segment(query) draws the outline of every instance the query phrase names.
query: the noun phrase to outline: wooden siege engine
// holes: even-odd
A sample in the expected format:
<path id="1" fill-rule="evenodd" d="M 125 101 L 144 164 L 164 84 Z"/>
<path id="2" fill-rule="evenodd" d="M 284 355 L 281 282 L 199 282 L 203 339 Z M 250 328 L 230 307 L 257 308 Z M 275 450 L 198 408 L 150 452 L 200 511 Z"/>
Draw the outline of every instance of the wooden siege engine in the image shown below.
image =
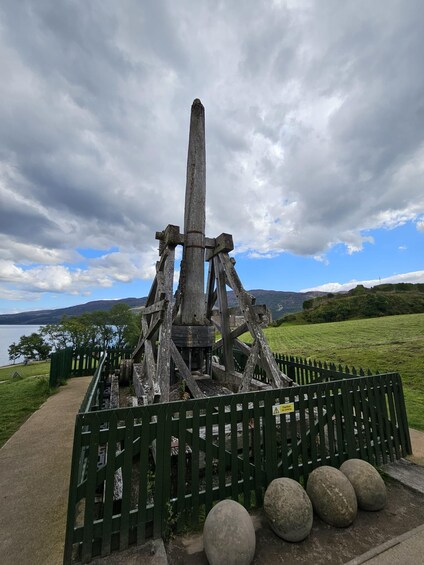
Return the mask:
<path id="1" fill-rule="evenodd" d="M 291 379 L 280 371 L 261 329 L 270 321 L 270 314 L 266 306 L 256 306 L 253 298 L 244 288 L 236 272 L 234 259 L 228 255 L 234 248 L 232 235 L 224 233 L 215 238 L 205 237 L 206 162 L 205 153 L 205 117 L 203 104 L 196 98 L 191 109 L 183 234 L 178 226 L 169 225 L 155 236 L 159 241 L 159 260 L 156 264 L 156 275 L 142 313 L 140 339 L 131 359 L 121 365 L 121 377 L 125 380 L 132 378 L 139 404 L 170 401 L 170 388 L 177 383 L 183 395 L 198 398 L 207 395 L 254 390 L 265 386 L 254 379 L 255 366 L 260 366 L 266 373 L 271 387 L 278 388 L 292 385 Z M 233 290 L 238 303 L 237 318 L 243 320 L 235 328 L 230 325 L 230 315 L 234 313 L 227 300 L 227 286 Z M 183 250 L 178 288 L 173 295 L 175 249 L 180 244 Z M 233 349 L 239 349 L 248 357 L 243 372 L 236 370 Z M 246 331 L 250 332 L 253 341 L 250 346 L 238 339 Z M 209 266 L 205 290 L 205 260 Z M 221 339 L 215 342 L 215 330 L 221 333 Z M 222 352 L 221 361 L 214 354 L 219 348 Z"/>

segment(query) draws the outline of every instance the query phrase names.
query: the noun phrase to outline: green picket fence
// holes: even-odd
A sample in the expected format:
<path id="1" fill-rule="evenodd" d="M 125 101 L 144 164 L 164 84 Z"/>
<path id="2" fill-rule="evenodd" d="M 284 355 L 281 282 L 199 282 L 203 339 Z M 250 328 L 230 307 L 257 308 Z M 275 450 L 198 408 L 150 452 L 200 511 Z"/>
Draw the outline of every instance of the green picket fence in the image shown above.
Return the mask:
<path id="1" fill-rule="evenodd" d="M 297 385 L 304 385 L 319 382 L 324 382 L 374 374 L 370 370 L 358 369 L 353 367 L 343 366 L 325 362 L 286 355 L 277 353 L 274 356 L 280 370 L 292 379 Z M 239 372 L 243 372 L 247 362 L 248 356 L 242 351 L 236 349 L 233 351 L 236 368 Z M 271 384 L 271 381 L 264 370 L 259 366 L 255 366 L 254 378 L 265 383 Z M 220 348 L 213 352 L 222 360 L 223 350 Z"/>
<path id="2" fill-rule="evenodd" d="M 316 467 L 327 464 L 337 467 L 348 458 L 359 457 L 377 466 L 412 453 L 401 380 L 397 373 L 388 374 L 331 380 L 277 390 L 270 390 L 112 410 L 89 410 L 97 407 L 96 401 L 83 403 L 83 410 L 77 415 L 74 441 L 64 563 L 71 563 L 72 556 L 87 562 L 97 555 L 107 555 L 114 549 L 122 550 L 134 543 L 140 544 L 150 537 L 166 536 L 171 527 L 181 530 L 189 525 L 197 526 L 216 502 L 227 497 L 239 501 L 248 509 L 261 504 L 266 487 L 275 477 L 286 476 L 305 484 L 309 473 Z M 105 371 L 99 370 L 95 377 L 99 387 Z M 86 398 L 95 398 L 95 386 Z M 117 496 L 117 485 L 122 485 L 122 492 Z"/>
<path id="3" fill-rule="evenodd" d="M 113 348 L 109 348 L 104 351 L 99 348 L 82 348 L 74 350 L 71 348 L 66 348 L 51 354 L 51 360 L 49 384 L 51 388 L 59 386 L 62 382 L 71 377 L 86 376 L 94 374 L 102 360 L 105 351 L 107 354 L 107 363 L 110 370 L 120 367 L 121 360 L 130 358 L 133 350 L 131 349 Z"/>

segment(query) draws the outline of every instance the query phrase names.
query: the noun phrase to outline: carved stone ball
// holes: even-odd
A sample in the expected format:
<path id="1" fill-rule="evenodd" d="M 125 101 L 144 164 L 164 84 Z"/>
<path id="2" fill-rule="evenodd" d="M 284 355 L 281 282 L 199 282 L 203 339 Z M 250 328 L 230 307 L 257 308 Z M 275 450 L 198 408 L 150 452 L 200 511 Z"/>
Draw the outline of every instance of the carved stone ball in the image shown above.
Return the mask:
<path id="1" fill-rule="evenodd" d="M 307 494 L 301 485 L 297 482 L 289 478 L 277 478 L 270 483 L 265 493 L 264 500 L 264 511 L 271 527 L 276 534 L 283 539 L 290 542 L 298 542 L 306 538 L 309 534 L 311 530 L 313 521 L 313 509 L 312 504 Z"/>
<path id="2" fill-rule="evenodd" d="M 355 492 L 353 486 L 344 474 L 338 469 L 328 466 L 323 466 L 314 470 L 309 476 L 306 490 L 311 500 L 314 509 L 318 516 L 325 522 L 336 527 L 348 527 L 354 520 L 357 513 L 357 501 Z"/>
<path id="3" fill-rule="evenodd" d="M 246 509 L 240 504 L 231 500 L 223 500 L 214 506 L 208 514 L 204 525 L 203 536 L 204 548 L 208 561 L 210 565 L 220 565 L 224 564 L 233 565 L 249 565 L 252 561 L 254 556 L 256 544 L 256 539 L 255 532 L 252 520 Z"/>
<path id="4" fill-rule="evenodd" d="M 344 462 L 340 468 L 340 470 L 348 479 L 351 483 L 355 491 L 359 508 L 369 511 L 377 511 L 383 509 L 386 504 L 387 496 L 386 486 L 382 478 L 376 469 L 368 462 L 358 459 L 351 459 Z"/>

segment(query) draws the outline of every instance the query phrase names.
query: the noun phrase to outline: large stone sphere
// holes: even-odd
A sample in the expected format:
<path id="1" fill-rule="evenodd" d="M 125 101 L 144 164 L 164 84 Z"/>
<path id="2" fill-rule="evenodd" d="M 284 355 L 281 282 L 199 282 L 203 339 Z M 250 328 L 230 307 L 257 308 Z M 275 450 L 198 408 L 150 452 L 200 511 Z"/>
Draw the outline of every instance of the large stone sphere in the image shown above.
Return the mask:
<path id="1" fill-rule="evenodd" d="M 354 520 L 357 513 L 357 501 L 354 489 L 351 483 L 343 473 L 337 469 L 329 466 L 323 466 L 314 470 L 309 476 L 306 489 L 313 505 L 314 510 L 322 520 L 331 525 L 338 527 L 348 527 Z"/>
<path id="2" fill-rule="evenodd" d="M 209 513 L 204 524 L 203 536 L 204 548 L 206 555 L 210 565 L 220 565 L 224 564 L 233 565 L 249 565 L 252 561 L 254 556 L 256 544 L 256 539 L 255 532 L 252 520 L 246 509 L 240 504 L 231 500 L 223 500 L 214 506 Z"/>
<path id="3" fill-rule="evenodd" d="M 369 511 L 377 511 L 383 509 L 386 504 L 387 496 L 386 486 L 382 478 L 376 469 L 368 462 L 358 459 L 351 459 L 344 462 L 340 468 L 340 470 L 348 479 L 351 483 L 355 491 L 359 508 Z"/>
<path id="4" fill-rule="evenodd" d="M 313 510 L 311 501 L 305 491 L 299 483 L 289 478 L 277 478 L 270 483 L 265 493 L 264 500 L 264 511 L 272 529 L 278 536 L 287 541 L 294 542 L 298 542 L 306 538 L 309 534 L 311 530 L 313 521 Z"/>

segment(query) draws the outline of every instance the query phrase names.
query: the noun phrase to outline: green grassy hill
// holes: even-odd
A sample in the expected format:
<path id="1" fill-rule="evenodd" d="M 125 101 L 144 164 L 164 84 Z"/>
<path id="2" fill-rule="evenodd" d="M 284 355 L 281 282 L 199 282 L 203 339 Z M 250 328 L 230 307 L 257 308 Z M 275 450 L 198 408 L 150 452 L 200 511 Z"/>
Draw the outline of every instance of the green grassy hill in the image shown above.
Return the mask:
<path id="1" fill-rule="evenodd" d="M 424 284 L 417 284 L 402 283 L 390 285 L 379 285 L 369 289 L 359 285 L 347 293 L 329 294 L 306 300 L 303 304 L 303 311 L 296 314 L 289 315 L 276 321 L 276 326 L 285 323 L 321 323 L 406 314 L 419 313 L 424 313 Z"/>
<path id="2" fill-rule="evenodd" d="M 266 329 L 265 333 L 272 351 L 324 361 L 329 361 L 374 371 L 387 372 L 400 372 L 403 382 L 410 426 L 424 431 L 424 314 L 412 314 L 378 318 L 355 320 L 333 323 L 302 325 L 283 325 Z"/>

